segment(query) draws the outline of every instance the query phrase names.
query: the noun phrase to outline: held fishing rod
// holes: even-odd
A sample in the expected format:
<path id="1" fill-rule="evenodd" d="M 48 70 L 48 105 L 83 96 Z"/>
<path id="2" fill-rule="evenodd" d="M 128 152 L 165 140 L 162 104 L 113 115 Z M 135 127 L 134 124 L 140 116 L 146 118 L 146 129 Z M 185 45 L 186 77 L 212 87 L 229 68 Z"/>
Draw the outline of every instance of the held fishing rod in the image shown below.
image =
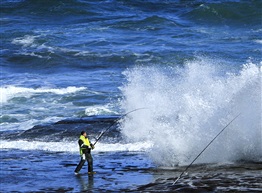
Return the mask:
<path id="1" fill-rule="evenodd" d="M 182 176 L 189 168 L 197 159 L 209 146 L 227 127 L 238 117 L 239 117 L 241 113 L 239 114 L 235 117 L 221 130 L 208 144 L 196 157 L 186 168 L 175 181 L 173 184 L 174 185 Z"/>
<path id="2" fill-rule="evenodd" d="M 122 115 L 118 118 L 105 130 L 100 134 L 96 140 L 93 145 L 95 145 L 102 137 L 107 131 L 121 119 L 129 114 L 139 110 L 146 109 L 148 108 L 137 108 L 139 109 L 135 109 L 126 113 Z"/>

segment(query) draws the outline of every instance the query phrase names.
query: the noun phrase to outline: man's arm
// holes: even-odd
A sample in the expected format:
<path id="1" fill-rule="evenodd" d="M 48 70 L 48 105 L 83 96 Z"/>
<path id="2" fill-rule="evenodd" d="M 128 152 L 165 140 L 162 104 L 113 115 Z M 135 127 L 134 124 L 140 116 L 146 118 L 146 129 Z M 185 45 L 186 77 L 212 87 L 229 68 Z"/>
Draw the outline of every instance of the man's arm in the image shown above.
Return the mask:
<path id="1" fill-rule="evenodd" d="M 79 139 L 78 143 L 80 148 L 86 148 L 86 149 L 91 147 L 85 145 L 83 141 L 80 139 Z"/>

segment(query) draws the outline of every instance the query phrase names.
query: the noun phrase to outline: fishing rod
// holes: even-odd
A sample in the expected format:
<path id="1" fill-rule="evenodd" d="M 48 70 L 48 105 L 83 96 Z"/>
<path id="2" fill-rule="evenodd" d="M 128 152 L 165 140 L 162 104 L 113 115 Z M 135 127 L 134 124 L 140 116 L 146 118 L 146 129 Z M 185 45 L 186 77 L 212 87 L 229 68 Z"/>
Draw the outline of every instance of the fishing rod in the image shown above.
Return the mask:
<path id="1" fill-rule="evenodd" d="M 238 116 L 242 113 L 239 114 L 235 117 L 221 130 L 208 144 L 196 157 L 186 168 L 175 181 L 173 184 L 175 184 L 182 176 L 189 168 L 197 159 L 209 146 L 227 127 L 238 117 L 240 117 Z"/>
<path id="2" fill-rule="evenodd" d="M 148 108 L 137 108 L 139 109 L 135 109 L 126 113 L 122 115 L 118 118 L 105 130 L 104 129 L 104 133 L 103 131 L 96 140 L 93 145 L 95 145 L 102 137 L 107 131 L 121 119 L 129 114 L 139 110 L 146 109 Z"/>

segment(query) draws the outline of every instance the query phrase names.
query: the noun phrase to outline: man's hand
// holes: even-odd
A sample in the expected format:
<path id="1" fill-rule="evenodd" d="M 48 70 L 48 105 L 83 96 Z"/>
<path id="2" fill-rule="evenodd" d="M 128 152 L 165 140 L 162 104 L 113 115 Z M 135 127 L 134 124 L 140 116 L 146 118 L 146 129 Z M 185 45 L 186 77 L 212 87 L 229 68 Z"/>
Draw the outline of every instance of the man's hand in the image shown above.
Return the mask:
<path id="1" fill-rule="evenodd" d="M 92 143 L 91 145 L 92 151 L 95 147 Z"/>

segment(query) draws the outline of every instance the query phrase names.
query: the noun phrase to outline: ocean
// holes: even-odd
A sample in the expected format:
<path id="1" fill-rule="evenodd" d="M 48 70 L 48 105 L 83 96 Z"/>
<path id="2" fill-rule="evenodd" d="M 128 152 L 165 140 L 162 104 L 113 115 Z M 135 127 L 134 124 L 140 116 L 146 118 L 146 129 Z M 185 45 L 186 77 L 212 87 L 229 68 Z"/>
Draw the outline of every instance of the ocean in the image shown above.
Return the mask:
<path id="1" fill-rule="evenodd" d="M 0 192 L 192 192 L 262 192 L 262 39 L 262 2 L 258 0 L 142 0 L 106 0 L 102 1 L 92 0 L 0 0 L 0 18 L 1 50 L 0 54 L 1 76 L 0 98 L 1 106 L 0 127 L 1 153 Z M 77 141 L 82 130 L 87 131 L 90 141 L 94 143 L 100 134 L 105 132 L 92 152 L 96 174 L 92 177 L 88 176 L 86 166 L 81 171 L 81 176 L 74 176 L 74 170 L 80 159 Z M 212 143 L 176 183 L 174 181 L 218 133 L 227 127 Z M 236 119 L 230 123 L 238 115 Z"/>

